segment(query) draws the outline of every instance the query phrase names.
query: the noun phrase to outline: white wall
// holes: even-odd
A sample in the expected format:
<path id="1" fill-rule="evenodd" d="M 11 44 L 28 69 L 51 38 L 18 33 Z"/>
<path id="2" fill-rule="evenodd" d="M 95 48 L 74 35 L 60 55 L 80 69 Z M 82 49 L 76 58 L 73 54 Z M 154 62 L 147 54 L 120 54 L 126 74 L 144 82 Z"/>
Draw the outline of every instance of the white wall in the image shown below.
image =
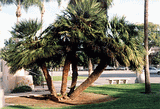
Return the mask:
<path id="1" fill-rule="evenodd" d="M 23 78 L 26 78 L 24 80 L 25 83 L 25 81 L 29 81 L 28 84 L 25 84 L 31 86 L 32 89 L 34 89 L 33 82 L 33 78 L 29 76 L 32 76 L 30 75 L 26 75 L 26 73 L 24 69 L 22 69 L 18 71 L 14 74 L 10 74 L 9 72 L 9 68 L 6 64 L 6 62 L 2 60 L 2 74 L 1 72 L 2 76 L 2 80 L 1 84 L 2 82 L 2 87 L 4 90 L 4 92 L 11 92 L 17 85 L 18 87 L 17 83 L 20 81 L 18 77 L 23 76 L 22 80 L 23 81 Z M 18 78 L 18 81 L 17 79 Z"/>

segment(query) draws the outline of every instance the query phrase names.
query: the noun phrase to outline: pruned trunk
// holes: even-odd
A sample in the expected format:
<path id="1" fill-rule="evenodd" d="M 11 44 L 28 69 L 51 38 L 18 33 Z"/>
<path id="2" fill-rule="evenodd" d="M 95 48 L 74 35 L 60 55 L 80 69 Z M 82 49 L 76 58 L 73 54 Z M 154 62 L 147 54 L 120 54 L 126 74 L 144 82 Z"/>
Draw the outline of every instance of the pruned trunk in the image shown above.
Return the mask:
<path id="1" fill-rule="evenodd" d="M 45 63 L 41 65 L 41 68 L 42 70 L 47 83 L 48 88 L 52 96 L 53 101 L 54 100 L 59 100 L 57 98 L 57 94 L 54 86 L 52 80 L 51 76 L 50 76 Z"/>
<path id="2" fill-rule="evenodd" d="M 78 72 L 77 65 L 77 57 L 75 56 L 76 57 L 72 59 L 72 72 L 73 70 L 72 75 L 72 81 L 70 89 L 70 92 L 68 94 L 69 97 L 74 91 L 77 83 Z"/>
<path id="3" fill-rule="evenodd" d="M 69 56 L 70 58 L 69 53 L 66 58 L 63 70 L 62 81 L 61 90 L 61 94 L 63 98 L 66 94 L 67 82 L 68 73 L 70 69 L 70 64 L 71 62 Z"/>
<path id="4" fill-rule="evenodd" d="M 149 69 L 149 65 L 148 52 L 148 2 L 150 1 L 146 0 L 145 0 L 145 4 L 144 9 L 145 7 L 144 12 L 144 35 L 145 37 L 144 42 L 144 46 L 146 50 L 145 61 L 144 69 L 145 71 L 145 93 L 151 93 L 150 77 Z"/>
<path id="5" fill-rule="evenodd" d="M 102 59 L 100 63 L 96 68 L 92 74 L 78 87 L 76 89 L 70 96 L 70 99 L 75 99 L 78 95 L 79 97 L 79 94 L 85 90 L 87 88 L 95 81 L 96 81 L 101 74 L 105 68 L 106 67 L 107 67 L 106 61 Z"/>

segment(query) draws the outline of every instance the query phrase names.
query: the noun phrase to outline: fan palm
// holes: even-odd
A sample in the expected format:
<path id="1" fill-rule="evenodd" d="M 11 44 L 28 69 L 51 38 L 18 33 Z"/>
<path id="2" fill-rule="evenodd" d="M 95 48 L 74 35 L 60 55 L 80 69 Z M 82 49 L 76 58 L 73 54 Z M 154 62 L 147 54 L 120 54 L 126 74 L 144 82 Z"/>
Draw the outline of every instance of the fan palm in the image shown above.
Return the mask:
<path id="1" fill-rule="evenodd" d="M 53 94 L 53 98 L 56 98 L 56 92 L 51 78 L 47 69 L 46 64 L 48 62 L 53 62 L 59 64 L 60 61 L 61 63 L 61 56 L 63 52 L 58 51 L 61 47 L 55 43 L 59 41 L 56 39 L 54 39 L 54 43 L 50 41 L 48 41 L 46 42 L 47 39 L 45 38 L 41 39 L 40 37 L 44 37 L 44 35 L 43 33 L 38 36 L 37 37 L 37 33 L 40 29 L 42 25 L 41 23 L 40 23 L 36 20 L 31 20 L 27 21 L 23 21 L 13 27 L 13 31 L 11 31 L 12 34 L 14 38 L 18 38 L 20 42 L 16 43 L 13 42 L 3 49 L 3 59 L 8 62 L 8 66 L 10 66 L 10 69 L 11 73 L 15 73 L 18 70 L 22 68 L 31 68 L 35 65 L 38 65 L 42 70 L 45 78 L 47 82 L 48 87 L 51 93 L 52 96 Z"/>
<path id="2" fill-rule="evenodd" d="M 131 66 L 131 68 L 141 69 L 140 68 L 143 63 L 143 53 L 139 52 L 139 48 L 135 39 L 135 35 L 136 37 L 137 33 L 135 30 L 135 26 L 127 23 L 124 18 L 120 19 L 116 21 L 116 19 L 112 22 L 111 23 L 111 30 L 112 34 L 110 34 L 106 37 L 105 33 L 107 24 L 106 17 L 104 16 L 105 11 L 99 8 L 100 4 L 93 0 L 93 1 L 82 0 L 81 2 L 76 1 L 74 2 L 78 5 L 69 5 L 67 9 L 64 13 L 65 13 L 65 16 L 60 16 L 59 21 L 60 19 L 59 23 L 62 29 L 60 33 L 66 35 L 69 39 L 69 45 L 72 45 L 70 48 L 70 50 L 73 50 L 73 45 L 74 41 L 77 41 L 74 39 L 80 40 L 75 43 L 79 43 L 76 50 L 82 50 L 90 57 L 98 57 L 102 60 L 101 61 L 97 67 L 85 82 L 82 83 L 70 96 L 71 99 L 74 99 L 81 92 L 86 88 L 92 84 L 100 75 L 103 71 L 106 66 L 111 63 L 113 59 L 118 61 L 121 64 L 127 66 Z M 83 4 L 91 4 L 89 5 L 85 5 Z"/>
<path id="3" fill-rule="evenodd" d="M 96 1 L 101 3 L 101 7 L 105 9 L 106 9 L 106 15 L 108 19 L 108 11 L 107 11 L 112 4 L 113 0 L 98 0 Z M 92 67 L 91 58 L 89 58 L 88 68 L 90 69 L 88 71 L 89 75 L 90 75 L 92 71 Z M 76 5 L 76 1 L 74 0 L 70 0 L 70 4 Z M 80 1 L 81 0 L 79 0 L 79 1 Z"/>
<path id="4" fill-rule="evenodd" d="M 118 20 L 116 19 L 114 19 L 111 23 L 111 29 L 112 34 L 111 34 L 102 40 L 91 41 L 91 40 L 84 44 L 84 49 L 85 53 L 91 57 L 98 57 L 102 60 L 87 80 L 85 81 L 78 87 L 76 89 L 71 95 L 70 98 L 73 99 L 81 92 L 92 84 L 100 75 L 103 71 L 106 66 L 110 64 L 111 64 L 112 60 L 116 60 L 122 65 L 129 66 L 134 70 L 141 70 L 141 69 L 143 65 L 143 60 L 144 48 L 143 48 L 140 50 L 137 40 L 134 36 L 138 33 L 135 30 L 135 26 L 131 24 L 128 24 L 123 18 Z"/>
<path id="5" fill-rule="evenodd" d="M 136 65 L 139 65 L 137 66 L 131 66 L 131 65 L 129 66 L 136 69 L 133 70 L 140 70 L 142 69 L 142 65 L 141 67 L 138 67 L 141 63 L 143 66 L 143 61 L 142 61 L 143 59 L 142 58 L 144 53 L 144 49 L 141 44 L 142 44 L 140 39 L 139 41 L 138 30 L 136 30 L 136 25 L 128 23 L 127 21 L 126 23 L 125 17 L 120 18 L 116 17 L 115 17 L 111 20 L 110 24 L 111 28 L 111 31 L 108 37 L 110 38 L 114 38 L 116 42 L 122 45 L 125 45 L 127 51 L 125 55 L 130 58 L 129 59 L 130 61 L 131 59 L 134 63 L 136 59 L 136 57 L 138 61 Z M 138 64 L 139 62 L 140 64 Z M 139 58 L 141 59 L 138 59 Z"/>
<path id="6" fill-rule="evenodd" d="M 66 11 L 64 11 L 64 16 L 60 16 L 57 23 L 58 23 L 57 26 L 58 24 L 60 29 L 61 27 L 61 32 L 59 32 L 60 34 L 64 36 L 64 40 L 66 40 L 66 48 L 68 47 L 70 51 L 68 53 L 69 59 L 67 56 L 66 61 L 66 63 L 68 67 L 64 67 L 62 86 L 62 90 L 61 91 L 62 95 L 65 95 L 66 87 L 67 79 L 66 81 L 66 76 L 68 76 L 68 74 L 69 64 L 70 64 L 72 59 L 76 56 L 76 51 L 79 51 L 81 48 L 81 41 L 93 40 L 102 37 L 100 36 L 105 37 L 104 34 L 105 25 L 102 26 L 102 21 L 104 25 L 106 21 L 107 21 L 105 15 L 105 10 L 104 10 L 99 7 L 102 5 L 95 0 L 91 1 L 87 0 L 82 0 L 81 2 L 75 1 L 77 5 L 69 4 Z M 77 76 L 76 66 L 74 71 L 76 74 Z M 76 60 L 75 58 L 72 63 Z M 85 4 L 89 4 L 90 5 L 85 5 Z"/>

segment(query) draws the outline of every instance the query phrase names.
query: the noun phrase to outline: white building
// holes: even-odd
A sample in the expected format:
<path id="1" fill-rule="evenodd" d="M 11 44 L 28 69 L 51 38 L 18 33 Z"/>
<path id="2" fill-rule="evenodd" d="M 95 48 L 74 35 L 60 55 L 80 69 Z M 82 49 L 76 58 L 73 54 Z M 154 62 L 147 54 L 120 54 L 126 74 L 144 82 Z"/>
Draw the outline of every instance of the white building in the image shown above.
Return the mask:
<path id="1" fill-rule="evenodd" d="M 33 77 L 31 75 L 27 75 L 25 71 L 23 70 L 25 69 L 22 69 L 18 71 L 14 74 L 10 74 L 9 72 L 9 68 L 6 64 L 6 62 L 1 59 L 0 60 L 0 81 L 2 86 L 2 90 L 3 88 L 5 93 L 7 92 L 11 92 L 15 87 L 23 85 L 27 85 L 31 87 L 33 90 L 34 88 L 33 81 Z"/>

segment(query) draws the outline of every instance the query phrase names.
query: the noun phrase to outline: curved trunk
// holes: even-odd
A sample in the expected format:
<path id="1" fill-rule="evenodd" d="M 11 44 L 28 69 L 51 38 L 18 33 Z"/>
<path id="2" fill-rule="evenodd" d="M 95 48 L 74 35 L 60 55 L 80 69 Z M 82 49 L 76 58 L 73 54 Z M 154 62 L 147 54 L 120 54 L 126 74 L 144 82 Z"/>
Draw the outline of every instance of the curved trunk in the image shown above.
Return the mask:
<path id="1" fill-rule="evenodd" d="M 73 70 L 72 77 L 72 81 L 70 89 L 70 93 L 69 91 L 68 96 L 69 96 L 73 93 L 76 86 L 78 74 L 77 63 L 78 61 L 76 56 L 75 54 L 75 58 L 72 59 L 72 72 Z"/>
<path id="2" fill-rule="evenodd" d="M 63 98 L 66 94 L 67 82 L 68 73 L 70 69 L 70 65 L 71 61 L 70 62 L 69 53 L 66 58 L 63 70 L 62 81 L 61 90 L 61 94 Z"/>
<path id="3" fill-rule="evenodd" d="M 77 88 L 76 89 L 70 96 L 70 99 L 74 99 L 82 92 L 87 88 L 95 81 L 96 81 L 101 74 L 105 68 L 106 66 L 107 68 L 107 66 L 106 62 L 103 58 L 100 63 L 96 68 L 92 74 Z"/>
<path id="4" fill-rule="evenodd" d="M 54 86 L 52 81 L 51 76 L 50 76 L 45 63 L 41 65 L 41 68 L 42 70 L 47 83 L 48 88 L 52 96 L 53 101 L 54 100 L 59 100 L 57 98 L 57 94 Z"/>

